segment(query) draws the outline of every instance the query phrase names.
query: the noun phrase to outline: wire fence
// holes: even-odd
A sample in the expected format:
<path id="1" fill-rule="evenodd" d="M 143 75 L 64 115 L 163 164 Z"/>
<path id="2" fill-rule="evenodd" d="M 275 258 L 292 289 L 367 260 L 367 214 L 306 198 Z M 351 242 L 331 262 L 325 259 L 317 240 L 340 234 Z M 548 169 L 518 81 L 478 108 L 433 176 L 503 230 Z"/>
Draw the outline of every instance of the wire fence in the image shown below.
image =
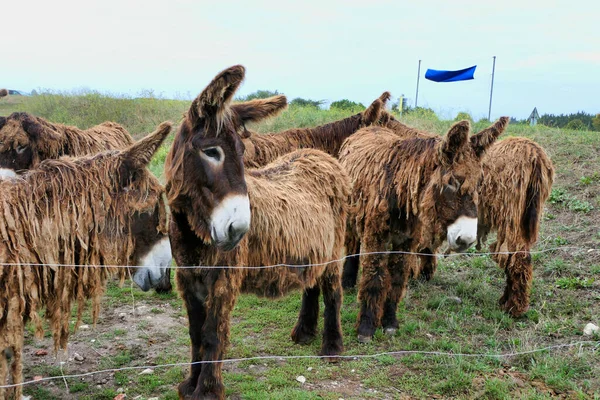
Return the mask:
<path id="1" fill-rule="evenodd" d="M 532 251 L 498 252 L 486 252 L 438 253 L 426 253 L 399 251 L 364 252 L 347 255 L 341 258 L 321 263 L 309 264 L 280 264 L 261 266 L 234 266 L 230 265 L 212 266 L 173 266 L 172 269 L 189 269 L 193 268 L 212 269 L 267 269 L 283 267 L 292 268 L 303 268 L 319 266 L 340 262 L 351 257 L 388 254 L 397 254 L 436 257 L 477 256 L 509 255 L 522 253 L 539 254 L 560 251 L 577 250 L 587 253 L 600 253 L 600 249 L 575 246 L 561 246 Z M 77 374 L 46 377 L 25 381 L 21 383 L 0 385 L 2 389 L 11 388 L 55 380 L 62 380 L 85 377 L 100 374 L 124 371 L 167 368 L 191 366 L 197 364 L 226 364 L 253 361 L 274 360 L 317 359 L 332 358 L 328 356 L 306 355 L 278 356 L 274 355 L 208 361 L 186 362 L 155 365 L 133 366 L 100 370 Z M 600 350 L 600 341 L 580 341 L 571 343 L 560 344 L 523 351 L 496 354 L 488 353 L 460 353 L 433 351 L 403 350 L 383 352 L 373 354 L 339 355 L 334 358 L 341 360 L 347 360 L 370 359 L 385 356 L 392 356 L 397 357 L 411 355 L 454 357 L 475 357 L 500 359 L 580 346 L 580 349 L 593 346 L 595 351 Z M 97 268 L 135 268 L 139 266 L 114 265 L 47 264 L 23 263 L 0 263 L 1 267 L 14 266 L 78 267 Z"/>
<path id="2" fill-rule="evenodd" d="M 540 254 L 558 251 L 575 250 L 581 250 L 587 253 L 598 253 L 600 256 L 600 249 L 575 246 L 562 246 L 531 251 L 520 250 L 512 252 L 508 251 L 500 252 L 477 252 L 439 253 L 426 253 L 403 251 L 387 251 L 367 252 L 345 255 L 344 257 L 320 263 L 296 264 L 289 264 L 283 263 L 271 265 L 257 266 L 230 265 L 208 266 L 201 265 L 173 266 L 169 268 L 176 269 L 195 269 L 199 268 L 206 269 L 269 269 L 282 267 L 293 268 L 302 268 L 322 266 L 343 261 L 349 258 L 373 255 L 391 255 L 396 254 L 435 257 L 441 258 L 463 256 L 485 256 L 502 255 L 525 254 Z M 19 266 L 37 266 L 54 267 L 103 268 L 140 268 L 149 266 L 93 264 L 71 264 L 49 263 L 24 263 L 0 263 L 0 267 Z"/>
<path id="3" fill-rule="evenodd" d="M 269 356 L 258 356 L 243 358 L 190 362 L 174 363 L 154 365 L 134 366 L 100 370 L 77 374 L 45 377 L 16 384 L 0 385 L 0 388 L 10 388 L 49 381 L 88 377 L 99 374 L 114 373 L 124 371 L 154 369 L 189 366 L 203 364 L 227 364 L 254 361 L 276 360 L 278 361 L 304 359 L 324 359 L 331 358 L 331 356 L 304 355 L 280 356 L 273 355 Z M 580 348 L 593 346 L 596 350 L 600 349 L 600 341 L 580 341 L 571 343 L 553 345 L 524 351 L 495 354 L 489 353 L 459 353 L 432 351 L 404 350 L 383 352 L 372 354 L 344 355 L 334 356 L 341 360 L 349 360 L 370 359 L 385 356 L 393 356 L 398 357 L 403 356 L 414 355 L 473 358 L 475 357 L 500 359 L 507 358 L 579 346 Z"/>

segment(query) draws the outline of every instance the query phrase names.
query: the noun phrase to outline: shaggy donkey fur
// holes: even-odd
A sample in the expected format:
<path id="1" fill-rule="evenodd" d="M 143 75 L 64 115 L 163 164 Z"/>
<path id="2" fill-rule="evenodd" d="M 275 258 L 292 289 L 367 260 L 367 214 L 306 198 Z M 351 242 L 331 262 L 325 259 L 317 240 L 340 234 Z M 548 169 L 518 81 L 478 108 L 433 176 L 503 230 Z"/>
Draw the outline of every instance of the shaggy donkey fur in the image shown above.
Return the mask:
<path id="1" fill-rule="evenodd" d="M 196 99 L 181 126 L 166 161 L 167 193 L 172 215 L 170 235 L 175 260 L 180 265 L 199 265 L 198 269 L 178 269 L 176 275 L 178 289 L 185 302 L 189 319 L 192 348 L 192 362 L 221 360 L 229 342 L 230 313 L 240 292 L 249 292 L 263 296 L 278 297 L 293 289 L 304 289 L 303 298 L 298 321 L 291 334 L 295 343 L 308 343 L 316 337 L 320 294 L 322 290 L 325 304 L 323 340 L 320 353 L 335 358 L 343 349 L 340 313 L 342 299 L 341 262 L 298 268 L 279 267 L 264 269 L 208 269 L 201 266 L 220 265 L 255 267 L 282 263 L 295 264 L 317 264 L 339 259 L 342 254 L 350 188 L 349 179 L 337 161 L 321 151 L 310 149 L 299 150 L 283 156 L 261 169 L 244 172 L 242 157 L 244 148 L 228 103 L 244 77 L 244 67 L 235 66 L 220 73 Z M 192 365 L 189 377 L 179 385 L 179 398 L 225 398 L 220 363 Z"/>
<path id="2" fill-rule="evenodd" d="M 37 312 L 43 309 L 53 335 L 55 350 L 67 347 L 72 305 L 76 301 L 78 310 L 76 329 L 80 323 L 86 300 L 92 299 L 92 314 L 95 324 L 100 308 L 100 300 L 108 277 L 116 276 L 123 280 L 129 270 L 115 267 L 91 267 L 97 265 L 150 265 L 143 260 L 149 253 L 147 247 L 167 239 L 167 221 L 166 206 L 161 185 L 145 167 L 171 129 L 170 124 L 164 123 L 154 133 L 123 151 L 110 151 L 91 157 L 76 159 L 47 160 L 19 178 L 0 181 L 0 263 L 13 264 L 0 267 L 0 375 L 0 382 L 3 386 L 7 381 L 9 358 L 14 358 L 11 367 L 12 382 L 16 384 L 22 382 L 21 357 L 25 324 L 30 320 L 34 323 L 38 337 L 43 333 L 42 322 Z M 146 268 L 135 268 L 130 271 L 134 278 L 139 273 L 146 273 Z M 53 266 L 57 264 L 66 265 L 89 265 L 89 267 Z M 17 386 L 14 395 L 20 399 L 21 388 Z M 8 394 L 0 388 L 0 400 Z"/>
<path id="3" fill-rule="evenodd" d="M 497 231 L 497 239 L 490 246 L 490 252 L 521 252 L 513 255 L 499 254 L 492 257 L 506 272 L 506 285 L 504 293 L 500 300 L 501 307 L 513 316 L 520 316 L 529 309 L 529 297 L 533 276 L 533 269 L 530 250 L 537 241 L 544 205 L 550 194 L 554 178 L 554 169 L 550 159 L 541 146 L 526 138 L 515 137 L 505 139 L 490 148 L 483 161 L 484 179 L 479 191 L 481 205 L 479 210 L 478 250 L 490 231 Z"/>
<path id="4" fill-rule="evenodd" d="M 454 125 L 443 139 L 418 137 L 404 140 L 387 128 L 373 127 L 360 130 L 345 141 L 340 152 L 340 162 L 351 177 L 353 188 L 352 200 L 353 214 L 348 225 L 353 228 L 348 234 L 347 247 L 361 243 L 363 252 L 375 252 L 387 250 L 421 252 L 425 249 L 437 249 L 447 237 L 452 250 L 464 250 L 475 242 L 474 221 L 477 215 L 478 185 L 482 175 L 481 160 L 484 151 L 492 144 L 503 129 L 498 129 L 468 137 L 469 121 L 463 121 Z M 415 261 L 401 254 L 376 254 L 362 257 L 363 271 L 359 293 L 361 308 L 358 318 L 359 341 L 369 341 L 381 323 L 387 332 L 394 332 L 398 325 L 396 314 L 397 304 L 404 294 Z M 503 119 L 495 124 L 500 128 L 508 121 Z"/>
<path id="5" fill-rule="evenodd" d="M 361 128 L 369 126 L 377 122 L 381 113 L 391 96 L 389 92 L 385 92 L 364 111 L 347 118 L 312 128 L 294 128 L 279 133 L 259 134 L 250 135 L 249 131 L 244 131 L 244 144 L 246 149 L 244 153 L 244 166 L 249 167 L 261 167 L 282 155 L 301 148 L 312 148 L 321 150 L 336 157 L 343 142 L 346 138 Z M 280 112 L 286 107 L 286 100 L 284 96 L 275 96 L 268 99 L 261 99 L 235 104 L 231 106 L 234 115 L 242 125 L 250 121 L 256 122 Z"/>
<path id="6" fill-rule="evenodd" d="M 76 127 L 51 123 L 39 117 L 35 117 L 23 112 L 16 112 L 7 117 L 0 117 L 0 169 L 11 170 L 15 173 L 36 167 L 40 162 L 46 159 L 55 159 L 64 155 L 71 156 L 81 156 L 93 154 L 106 150 L 125 148 L 133 143 L 133 140 L 127 131 L 120 125 L 113 122 L 105 122 L 83 131 Z M 24 125 L 23 121 L 27 121 L 27 125 Z"/>
<path id="7" fill-rule="evenodd" d="M 537 241 L 544 204 L 550 194 L 554 176 L 554 171 L 551 161 L 543 149 L 530 139 L 513 137 L 495 143 L 487 151 L 483 159 L 484 178 L 479 188 L 480 203 L 478 209 L 478 239 L 477 248 L 480 249 L 489 232 L 498 232 L 497 240 L 490 245 L 490 252 L 523 252 L 515 255 L 493 255 L 494 260 L 505 270 L 507 282 L 504 294 L 500 300 L 501 307 L 515 317 L 522 315 L 528 308 L 533 269 L 529 252 L 531 248 Z M 384 112 L 382 116 L 383 125 L 402 138 L 421 137 L 439 137 L 433 134 L 409 127 L 396 120 L 391 114 Z M 357 260 L 348 260 L 344 267 L 343 284 L 346 289 L 355 285 L 358 268 Z M 421 257 L 420 267 L 415 270 L 429 280 L 435 272 L 437 261 L 434 257 Z M 353 244 L 354 250 L 358 253 L 357 245 Z M 495 129 L 494 126 L 486 129 Z"/>
<path id="8" fill-rule="evenodd" d="M 46 159 L 55 159 L 61 156 L 72 156 L 76 157 L 95 154 L 105 150 L 122 149 L 132 144 L 133 140 L 127 131 L 120 125 L 113 122 L 106 122 L 85 130 L 81 130 L 76 127 L 50 123 L 41 118 L 32 116 L 26 113 L 13 113 L 8 118 L 0 117 L 0 176 L 13 176 L 18 172 L 22 172 L 35 167 L 42 161 Z M 169 273 L 164 280 L 156 288 L 156 292 L 168 292 L 172 290 Z"/>

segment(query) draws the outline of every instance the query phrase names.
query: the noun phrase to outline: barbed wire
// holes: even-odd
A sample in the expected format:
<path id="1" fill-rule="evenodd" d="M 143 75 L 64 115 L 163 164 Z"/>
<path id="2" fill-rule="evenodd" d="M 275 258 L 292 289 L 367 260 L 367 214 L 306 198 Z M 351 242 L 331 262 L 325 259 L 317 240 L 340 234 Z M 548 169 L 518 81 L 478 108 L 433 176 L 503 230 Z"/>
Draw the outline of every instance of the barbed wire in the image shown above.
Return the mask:
<path id="1" fill-rule="evenodd" d="M 375 358 L 385 356 L 397 356 L 420 355 L 430 356 L 461 357 L 507 358 L 537 353 L 564 348 L 569 348 L 577 346 L 581 347 L 594 345 L 600 348 L 600 341 L 579 341 L 571 343 L 553 345 L 524 351 L 494 354 L 486 353 L 458 353 L 434 351 L 404 350 L 381 352 L 373 354 L 343 355 L 333 356 L 307 355 L 280 356 L 275 355 L 217 360 L 213 360 L 190 362 L 172 363 L 155 365 L 135 366 L 117 368 L 86 372 L 86 373 L 45 377 L 35 380 L 30 380 L 15 384 L 0 385 L 0 388 L 11 388 L 60 379 L 67 379 L 80 378 L 100 374 L 136 370 L 156 369 L 173 367 L 199 365 L 200 364 L 226 364 L 253 361 L 276 360 L 317 359 L 328 359 L 335 358 L 341 360 L 353 360 Z"/>
<path id="2" fill-rule="evenodd" d="M 173 269 L 194 269 L 198 268 L 207 269 L 269 269 L 282 267 L 293 268 L 305 268 L 309 267 L 322 266 L 343 261 L 348 258 L 372 255 L 397 254 L 436 257 L 477 256 L 510 255 L 523 253 L 524 254 L 538 254 L 562 250 L 583 250 L 588 253 L 595 252 L 600 252 L 600 249 L 575 246 L 563 246 L 531 251 L 522 250 L 511 252 L 507 251 L 501 252 L 470 252 L 448 253 L 426 253 L 403 251 L 388 251 L 364 252 L 347 255 L 341 258 L 320 263 L 298 264 L 288 264 L 284 263 L 262 266 L 240 266 L 232 265 L 210 266 L 199 265 L 183 266 L 169 266 Z M 52 267 L 93 268 L 144 268 L 149 266 L 119 265 L 95 264 L 71 264 L 49 263 L 0 263 L 0 267 L 21 266 L 29 266 L 33 267 L 38 266 Z"/>

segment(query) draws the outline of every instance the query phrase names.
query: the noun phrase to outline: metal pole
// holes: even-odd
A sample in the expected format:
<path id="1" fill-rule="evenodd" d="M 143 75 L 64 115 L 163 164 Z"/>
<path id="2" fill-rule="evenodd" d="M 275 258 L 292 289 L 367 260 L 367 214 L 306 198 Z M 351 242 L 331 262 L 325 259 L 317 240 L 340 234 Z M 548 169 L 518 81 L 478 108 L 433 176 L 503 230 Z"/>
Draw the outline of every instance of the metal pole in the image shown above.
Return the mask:
<path id="1" fill-rule="evenodd" d="M 493 88 L 494 80 L 495 66 L 496 56 L 493 56 L 493 67 L 491 85 L 490 96 L 489 107 L 488 116 L 488 120 L 491 121 L 491 114 L 492 100 Z"/>
<path id="2" fill-rule="evenodd" d="M 418 102 L 419 81 L 420 76 L 420 72 L 421 60 L 419 60 L 418 69 L 417 82 L 416 91 L 415 104 L 415 108 L 417 108 Z"/>

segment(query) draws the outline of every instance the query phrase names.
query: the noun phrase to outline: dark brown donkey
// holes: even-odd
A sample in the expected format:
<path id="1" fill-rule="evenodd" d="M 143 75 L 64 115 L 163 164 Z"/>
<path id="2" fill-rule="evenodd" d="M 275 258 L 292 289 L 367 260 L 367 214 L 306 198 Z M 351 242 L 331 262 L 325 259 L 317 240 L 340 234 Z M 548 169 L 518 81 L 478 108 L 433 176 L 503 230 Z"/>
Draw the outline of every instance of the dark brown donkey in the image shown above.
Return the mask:
<path id="1" fill-rule="evenodd" d="M 347 233 L 349 243 L 355 241 L 354 236 L 360 239 L 362 253 L 383 252 L 387 250 L 414 252 L 438 248 L 445 239 L 452 251 L 464 251 L 476 242 L 477 224 L 478 184 L 482 177 L 481 159 L 485 151 L 497 138 L 498 131 L 489 131 L 469 138 L 470 125 L 466 120 L 453 125 L 443 139 L 418 137 L 404 140 L 388 129 L 380 127 L 364 128 L 347 139 L 340 150 L 340 161 L 350 176 L 353 186 L 352 200 L 353 214 L 349 219 L 349 226 L 354 227 L 354 234 Z M 358 339 L 363 342 L 370 341 L 377 327 L 382 325 L 386 333 L 393 334 L 399 325 L 396 316 L 397 304 L 404 294 L 414 261 L 403 254 L 371 254 L 360 257 L 363 269 L 359 292 L 360 310 L 358 318 Z"/>
<path id="2" fill-rule="evenodd" d="M 308 343 L 316 337 L 320 294 L 322 290 L 325 304 L 323 340 L 320 354 L 334 358 L 343 351 L 340 311 L 342 299 L 341 276 L 341 262 L 335 261 L 342 257 L 350 186 L 348 177 L 336 160 L 326 153 L 312 149 L 298 150 L 283 156 L 261 169 L 244 171 L 243 159 L 244 147 L 241 137 L 245 112 L 256 113 L 253 109 L 234 110 L 229 104 L 245 73 L 243 66 L 234 66 L 220 73 L 193 102 L 180 127 L 166 161 L 167 193 L 172 215 L 170 234 L 173 255 L 178 265 L 199 266 L 193 269 L 178 269 L 176 273 L 177 285 L 188 313 L 193 362 L 207 362 L 192 365 L 190 375 L 178 388 L 180 399 L 225 398 L 220 364 L 229 341 L 229 317 L 239 292 L 249 292 L 268 297 L 278 297 L 293 289 L 304 289 L 298 321 L 291 334 L 294 343 Z M 304 265 L 300 267 L 251 268 L 281 263 Z M 204 266 L 238 266 L 244 268 L 201 268 Z"/>
<path id="3" fill-rule="evenodd" d="M 364 111 L 343 119 L 312 128 L 293 128 L 278 133 L 256 134 L 246 130 L 243 141 L 245 146 L 244 163 L 245 167 L 261 167 L 273 161 L 278 157 L 295 150 L 305 148 L 311 148 L 321 150 L 337 158 L 341 146 L 344 140 L 359 129 L 372 125 L 379 121 L 381 113 L 385 108 L 387 102 L 391 96 L 390 92 L 385 92 Z M 242 123 L 255 122 L 277 114 L 287 106 L 286 97 L 281 95 L 265 99 L 258 99 L 232 105 L 232 109 L 240 118 Z"/>

